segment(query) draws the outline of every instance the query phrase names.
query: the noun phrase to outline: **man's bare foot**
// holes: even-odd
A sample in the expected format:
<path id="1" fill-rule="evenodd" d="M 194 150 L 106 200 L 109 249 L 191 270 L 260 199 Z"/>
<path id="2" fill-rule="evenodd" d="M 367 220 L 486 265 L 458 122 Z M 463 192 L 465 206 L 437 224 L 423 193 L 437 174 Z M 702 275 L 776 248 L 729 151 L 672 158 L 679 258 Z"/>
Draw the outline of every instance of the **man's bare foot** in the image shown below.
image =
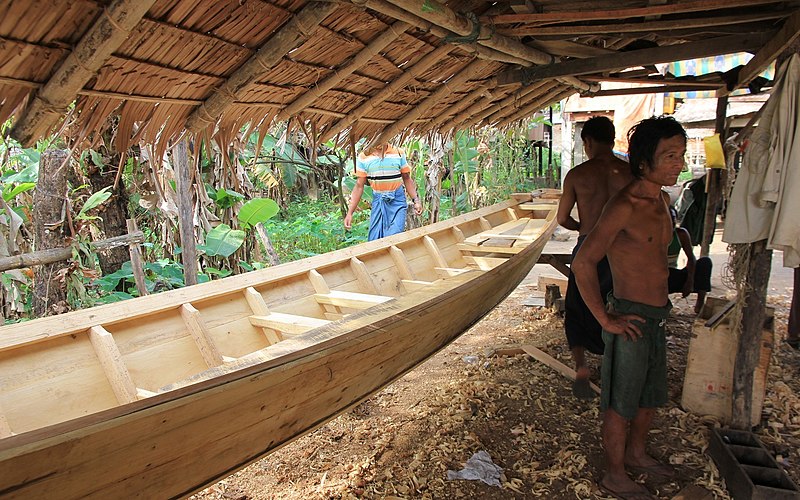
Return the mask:
<path id="1" fill-rule="evenodd" d="M 675 477 L 675 471 L 672 466 L 662 463 L 650 456 L 645 454 L 640 457 L 636 457 L 626 454 L 625 461 L 625 467 L 630 471 L 637 474 L 646 474 L 651 477 L 670 478 Z"/>
<path id="2" fill-rule="evenodd" d="M 656 498 L 643 486 L 633 481 L 625 475 L 624 477 L 615 477 L 608 474 L 599 483 L 600 489 L 605 493 L 618 499 L 627 500 L 651 500 Z"/>

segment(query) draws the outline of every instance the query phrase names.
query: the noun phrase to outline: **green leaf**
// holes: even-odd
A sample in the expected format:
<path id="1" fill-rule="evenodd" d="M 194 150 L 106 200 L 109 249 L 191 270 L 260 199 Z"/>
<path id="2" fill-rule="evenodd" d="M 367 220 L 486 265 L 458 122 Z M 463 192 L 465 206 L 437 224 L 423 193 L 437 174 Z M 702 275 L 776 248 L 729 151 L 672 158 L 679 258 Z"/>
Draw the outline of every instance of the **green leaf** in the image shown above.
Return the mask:
<path id="1" fill-rule="evenodd" d="M 244 228 L 252 227 L 256 224 L 265 222 L 277 214 L 279 210 L 279 206 L 274 200 L 267 198 L 256 198 L 245 203 L 239 211 L 237 216 L 239 221 Z"/>
<path id="2" fill-rule="evenodd" d="M 109 190 L 114 186 L 109 186 L 92 194 L 86 201 L 76 217 L 76 220 L 87 220 L 91 218 L 85 214 L 92 209 L 97 207 L 110 198 L 112 194 Z"/>
<path id="3" fill-rule="evenodd" d="M 6 202 L 10 201 L 18 195 L 22 193 L 30 190 L 35 188 L 36 184 L 32 182 L 20 184 L 7 192 L 7 188 L 3 190 L 3 198 Z M 6 188 L 11 187 L 9 184 Z"/>
<path id="4" fill-rule="evenodd" d="M 38 163 L 36 163 L 28 166 L 19 172 L 9 175 L 3 179 L 4 182 L 9 183 L 34 183 L 38 181 Z"/>
<path id="5" fill-rule="evenodd" d="M 104 164 L 102 156 L 97 152 L 91 149 L 89 151 L 92 161 L 93 162 L 95 166 L 100 167 L 104 166 Z"/>
<path id="6" fill-rule="evenodd" d="M 212 256 L 217 256 L 228 257 L 234 253 L 243 243 L 245 238 L 245 232 L 241 230 L 234 230 L 225 224 L 221 224 L 209 232 L 206 237 L 206 245 L 203 246 L 207 255 Z"/>

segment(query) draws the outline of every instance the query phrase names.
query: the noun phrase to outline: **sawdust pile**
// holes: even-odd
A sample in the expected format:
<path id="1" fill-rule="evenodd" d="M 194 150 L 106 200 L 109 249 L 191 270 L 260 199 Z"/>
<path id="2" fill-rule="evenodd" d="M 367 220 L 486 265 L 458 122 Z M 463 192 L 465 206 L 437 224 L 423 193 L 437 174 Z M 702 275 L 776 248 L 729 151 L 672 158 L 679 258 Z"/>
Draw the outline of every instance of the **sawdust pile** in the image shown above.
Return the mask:
<path id="1" fill-rule="evenodd" d="M 571 366 L 561 316 L 542 309 L 524 307 L 520 303 L 531 290 L 522 287 L 491 314 L 445 350 L 386 389 L 321 428 L 194 496 L 198 499 L 308 499 L 346 498 L 424 499 L 467 498 L 506 499 L 539 497 L 557 499 L 605 498 L 596 485 L 603 473 L 598 402 L 581 403 L 572 397 L 569 381 L 528 356 L 500 357 L 491 355 L 495 349 L 531 343 Z M 670 404 L 656 416 L 651 437 L 651 454 L 674 465 L 679 475 L 671 481 L 643 476 L 636 478 L 661 498 L 669 498 L 692 487 L 720 498 L 730 498 L 714 464 L 705 454 L 710 426 L 718 425 L 714 418 L 686 413 L 678 406 L 693 318 L 690 305 L 679 302 L 669 323 Z M 796 481 L 800 480 L 800 354 L 779 344 L 770 374 L 760 438 Z M 499 488 L 479 481 L 447 480 L 447 470 L 459 471 L 473 454 L 484 449 L 502 472 Z M 788 301 L 778 301 L 775 305 L 778 333 L 785 332 Z"/>

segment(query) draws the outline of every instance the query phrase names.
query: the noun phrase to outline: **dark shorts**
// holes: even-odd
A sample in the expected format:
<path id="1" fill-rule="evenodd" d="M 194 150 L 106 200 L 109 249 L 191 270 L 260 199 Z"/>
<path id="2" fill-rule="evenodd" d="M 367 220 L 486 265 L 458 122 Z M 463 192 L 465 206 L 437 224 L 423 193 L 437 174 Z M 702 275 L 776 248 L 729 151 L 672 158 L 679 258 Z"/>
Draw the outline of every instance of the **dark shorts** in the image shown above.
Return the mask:
<path id="1" fill-rule="evenodd" d="M 602 329 L 599 323 L 586 305 L 582 298 L 573 273 L 569 274 L 565 302 L 565 318 L 564 323 L 567 340 L 570 348 L 582 347 L 595 354 L 604 354 L 604 345 L 601 333 Z M 600 287 L 601 297 L 605 298 L 612 290 L 613 284 L 610 266 L 605 256 L 597 265 L 597 269 Z M 572 255 L 573 261 L 586 236 L 580 236 L 576 245 L 573 250 Z"/>
<path id="2" fill-rule="evenodd" d="M 711 284 L 712 262 L 709 257 L 701 257 L 696 260 L 693 285 L 695 286 L 692 292 L 711 292 Z M 680 269 L 676 268 L 669 268 L 669 276 L 668 281 L 669 293 L 675 293 L 682 292 L 688 276 L 688 271 L 685 267 Z"/>
<path id="3" fill-rule="evenodd" d="M 668 301 L 665 306 L 657 307 L 641 304 L 610 296 L 608 306 L 610 311 L 620 313 L 635 314 L 645 318 L 644 323 L 636 322 L 644 336 L 634 341 L 629 340 L 625 337 L 603 331 L 602 335 L 605 342 L 605 349 L 601 372 L 602 381 L 601 396 L 601 411 L 611 408 L 624 418 L 630 420 L 636 416 L 639 408 L 652 408 L 664 405 L 668 401 L 667 384 L 665 322 L 673 305 Z"/>

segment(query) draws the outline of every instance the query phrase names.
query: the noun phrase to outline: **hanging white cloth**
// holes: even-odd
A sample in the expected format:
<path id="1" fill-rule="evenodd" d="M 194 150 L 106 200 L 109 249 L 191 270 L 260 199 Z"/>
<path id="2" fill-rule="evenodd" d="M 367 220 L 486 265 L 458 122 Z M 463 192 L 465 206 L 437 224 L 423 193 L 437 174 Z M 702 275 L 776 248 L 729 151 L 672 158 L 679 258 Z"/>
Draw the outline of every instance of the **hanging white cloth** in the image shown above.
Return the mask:
<path id="1" fill-rule="evenodd" d="M 783 250 L 785 267 L 800 267 L 800 56 L 793 54 L 783 65 L 759 123 L 750 138 L 742 165 L 735 181 L 727 212 L 723 240 L 728 243 L 748 243 L 767 239 L 769 248 Z"/>

